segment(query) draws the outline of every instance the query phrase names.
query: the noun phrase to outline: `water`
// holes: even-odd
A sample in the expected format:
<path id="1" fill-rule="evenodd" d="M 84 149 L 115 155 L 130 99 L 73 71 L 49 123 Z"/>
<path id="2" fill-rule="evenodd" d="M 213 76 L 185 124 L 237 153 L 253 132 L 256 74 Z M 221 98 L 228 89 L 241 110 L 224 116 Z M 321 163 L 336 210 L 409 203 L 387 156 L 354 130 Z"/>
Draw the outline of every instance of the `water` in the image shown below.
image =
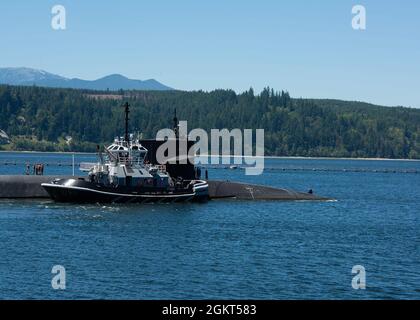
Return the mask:
<path id="1" fill-rule="evenodd" d="M 210 178 L 245 181 L 306 191 L 311 188 L 318 194 L 335 198 L 337 202 L 212 201 L 206 204 L 90 205 L 64 205 L 45 200 L 39 201 L 0 201 L 0 298 L 95 299 L 304 299 L 420 299 L 420 257 L 419 252 L 420 174 L 402 172 L 419 171 L 420 162 L 394 161 L 267 159 L 265 165 L 271 169 L 256 177 L 245 176 L 243 170 L 209 169 Z M 49 154 L 24 154 L 0 153 L 0 164 L 7 160 L 16 159 L 17 165 L 0 166 L 0 174 L 22 174 L 25 162 L 71 163 L 71 155 Z M 51 270 L 54 265 L 63 265 L 66 269 L 66 290 L 53 290 L 51 286 Z M 366 290 L 353 290 L 351 283 L 353 275 L 351 271 L 354 265 L 364 265 L 366 272 Z M 71 174 L 71 167 L 53 165 L 46 167 L 46 174 Z M 93 160 L 91 155 L 76 155 L 76 162 Z M 294 168 L 334 169 L 334 171 L 290 170 Z M 362 169 L 367 172 L 349 172 L 342 169 Z"/>

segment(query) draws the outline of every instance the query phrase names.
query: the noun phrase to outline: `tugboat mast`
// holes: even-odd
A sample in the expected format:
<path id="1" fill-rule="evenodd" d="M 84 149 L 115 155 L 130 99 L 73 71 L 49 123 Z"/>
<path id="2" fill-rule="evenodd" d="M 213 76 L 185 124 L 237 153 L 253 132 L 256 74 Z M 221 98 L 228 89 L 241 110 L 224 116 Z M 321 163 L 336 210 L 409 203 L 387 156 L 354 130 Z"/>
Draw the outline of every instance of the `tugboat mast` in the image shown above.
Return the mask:
<path id="1" fill-rule="evenodd" d="M 174 110 L 174 119 L 173 117 L 174 125 L 174 130 L 176 139 L 180 138 L 179 137 L 179 124 L 178 119 L 176 113 L 176 107 Z"/>
<path id="2" fill-rule="evenodd" d="M 128 102 L 126 102 L 123 106 L 125 109 L 125 141 L 129 146 L 129 111 L 130 113 L 129 108 L 130 106 Z"/>

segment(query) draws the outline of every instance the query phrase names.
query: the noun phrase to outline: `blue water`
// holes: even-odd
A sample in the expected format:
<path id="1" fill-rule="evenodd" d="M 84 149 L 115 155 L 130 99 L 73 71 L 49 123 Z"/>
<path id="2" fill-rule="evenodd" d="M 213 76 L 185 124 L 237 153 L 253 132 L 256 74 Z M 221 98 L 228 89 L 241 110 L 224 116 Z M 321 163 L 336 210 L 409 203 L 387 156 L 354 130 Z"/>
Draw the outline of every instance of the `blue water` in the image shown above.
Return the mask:
<path id="1" fill-rule="evenodd" d="M 244 181 L 305 191 L 311 188 L 318 194 L 335 198 L 335 202 L 212 201 L 206 204 L 90 205 L 64 205 L 45 200 L 39 201 L 0 201 L 0 298 L 99 299 L 305 299 L 420 299 L 419 217 L 420 213 L 420 174 L 410 173 L 420 170 L 420 162 L 392 161 L 266 159 L 266 166 L 270 168 L 260 176 L 245 176 L 243 170 L 209 169 L 210 178 Z M 23 174 L 25 161 L 51 163 L 46 168 L 46 174 L 70 174 L 71 155 L 49 154 L 22 154 L 0 153 L 0 174 Z M 62 264 L 66 270 L 66 290 L 54 290 L 51 286 L 51 267 Z M 366 290 L 356 290 L 351 287 L 353 265 L 363 265 L 366 271 Z M 93 160 L 91 155 L 76 155 L 76 162 Z M 8 160 L 17 161 L 16 165 L 3 165 Z M 363 172 L 346 170 L 363 169 Z M 385 173 L 374 170 L 390 170 Z"/>

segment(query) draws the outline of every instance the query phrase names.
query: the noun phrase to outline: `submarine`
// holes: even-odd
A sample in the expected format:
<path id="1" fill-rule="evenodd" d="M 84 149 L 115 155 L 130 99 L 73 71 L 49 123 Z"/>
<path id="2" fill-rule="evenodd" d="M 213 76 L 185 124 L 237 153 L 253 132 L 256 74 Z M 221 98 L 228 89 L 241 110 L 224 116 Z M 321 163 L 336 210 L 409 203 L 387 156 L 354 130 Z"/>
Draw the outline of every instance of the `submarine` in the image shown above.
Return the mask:
<path id="1" fill-rule="evenodd" d="M 188 146 L 188 150 L 193 146 L 194 142 L 186 139 L 186 141 L 179 137 L 178 128 L 179 123 L 175 111 L 174 122 L 175 139 L 170 141 L 176 150 L 176 160 L 163 164 L 159 163 L 156 156 L 158 148 L 166 141 L 147 139 L 134 139 L 128 132 L 128 122 L 129 106 L 127 102 L 125 106 L 125 138 L 117 138 L 111 145 L 104 149 L 105 157 L 98 147 L 99 163 L 81 164 L 81 170 L 89 172 L 87 176 L 60 176 L 0 175 L 0 199 L 51 199 L 61 202 L 79 203 L 84 202 L 103 203 L 124 203 L 171 202 L 205 202 L 209 200 L 229 199 L 255 201 L 259 200 L 288 201 L 326 201 L 332 199 L 314 194 L 311 190 L 307 192 L 299 192 L 293 190 L 231 181 L 215 180 L 209 180 L 206 169 L 205 179 L 201 179 L 201 169 L 189 161 L 182 161 L 180 145 L 184 143 Z"/>

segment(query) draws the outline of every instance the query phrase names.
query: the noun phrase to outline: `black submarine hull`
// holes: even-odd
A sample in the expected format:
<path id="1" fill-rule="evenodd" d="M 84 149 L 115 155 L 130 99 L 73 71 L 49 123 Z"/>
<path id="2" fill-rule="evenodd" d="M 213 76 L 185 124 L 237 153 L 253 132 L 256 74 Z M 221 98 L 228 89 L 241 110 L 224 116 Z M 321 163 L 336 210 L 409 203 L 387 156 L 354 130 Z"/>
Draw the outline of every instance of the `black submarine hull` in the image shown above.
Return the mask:
<path id="1" fill-rule="evenodd" d="M 266 200 L 285 201 L 307 200 L 310 201 L 327 201 L 333 199 L 315 194 L 294 191 L 289 189 L 275 188 L 267 186 L 255 185 L 230 181 L 214 180 L 207 180 L 209 186 L 208 190 L 210 200 L 225 199 L 247 200 L 254 201 Z M 44 187 L 41 186 L 42 183 L 49 183 L 56 179 L 78 179 L 83 177 L 65 176 L 45 176 L 23 175 L 0 175 L 0 199 L 48 199 L 50 196 Z"/>
<path id="2" fill-rule="evenodd" d="M 136 188 L 112 187 L 103 186 L 81 179 L 60 179 L 47 183 L 42 183 L 41 185 L 53 200 L 58 202 L 75 203 L 143 203 L 156 202 L 163 203 L 186 202 L 205 202 L 209 200 L 208 186 L 205 181 L 196 182 L 192 187 L 185 190 L 176 190 L 172 191 L 162 190 L 148 190 Z"/>

